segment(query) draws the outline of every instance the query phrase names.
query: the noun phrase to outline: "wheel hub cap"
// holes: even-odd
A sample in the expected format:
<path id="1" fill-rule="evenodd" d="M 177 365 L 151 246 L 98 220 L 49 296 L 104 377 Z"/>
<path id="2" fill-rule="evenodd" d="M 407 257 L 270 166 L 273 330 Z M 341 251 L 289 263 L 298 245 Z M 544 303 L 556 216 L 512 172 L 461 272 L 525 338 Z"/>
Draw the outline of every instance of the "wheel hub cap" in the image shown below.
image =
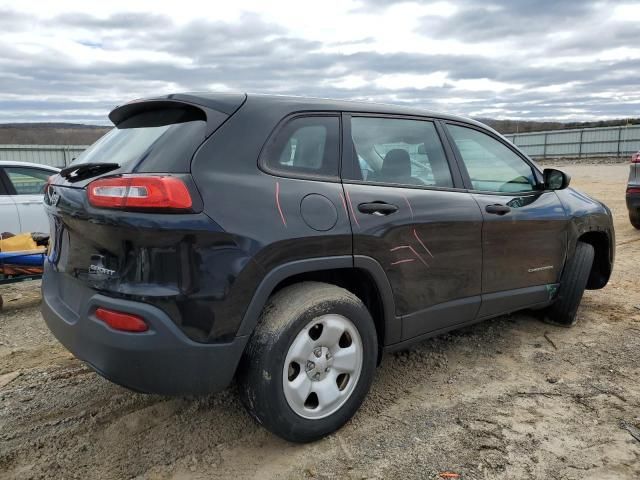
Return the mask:
<path id="1" fill-rule="evenodd" d="M 283 388 L 285 398 L 290 408 L 298 415 L 307 419 L 318 419 L 327 417 L 341 408 L 350 397 L 358 383 L 363 363 L 363 344 L 358 330 L 350 320 L 339 314 L 327 314 L 316 318 L 307 324 L 296 336 L 290 344 L 283 367 Z"/>
<path id="2" fill-rule="evenodd" d="M 315 381 L 319 381 L 324 379 L 330 371 L 333 364 L 333 358 L 329 349 L 325 346 L 320 346 L 315 348 L 311 355 L 309 357 L 306 364 L 306 372 L 310 380 Z"/>

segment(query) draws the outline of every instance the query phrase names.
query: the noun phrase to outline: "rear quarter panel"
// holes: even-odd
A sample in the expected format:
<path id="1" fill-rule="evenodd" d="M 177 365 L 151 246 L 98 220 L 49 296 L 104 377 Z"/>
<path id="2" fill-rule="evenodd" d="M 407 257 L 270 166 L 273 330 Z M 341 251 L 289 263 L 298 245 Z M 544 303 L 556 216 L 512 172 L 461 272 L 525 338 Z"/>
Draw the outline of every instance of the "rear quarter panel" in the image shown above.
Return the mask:
<path id="1" fill-rule="evenodd" d="M 228 287 L 224 294 L 214 300 L 234 322 L 240 323 L 249 303 L 227 301 L 237 291 L 247 292 L 242 298 L 254 293 L 267 272 L 285 263 L 308 258 L 352 255 L 352 234 L 341 183 L 281 177 L 263 172 L 258 166 L 258 159 L 264 144 L 280 120 L 291 111 L 252 105 L 250 98 L 198 151 L 192 162 L 191 173 L 203 199 L 204 211 L 233 241 L 234 255 L 258 266 L 252 275 L 244 275 L 241 268 L 235 273 L 229 272 Z M 321 195 L 329 216 L 335 217 L 335 224 L 323 232 L 313 228 L 301 217 L 301 202 L 309 194 Z M 221 269 L 213 257 L 205 268 L 214 270 Z"/>

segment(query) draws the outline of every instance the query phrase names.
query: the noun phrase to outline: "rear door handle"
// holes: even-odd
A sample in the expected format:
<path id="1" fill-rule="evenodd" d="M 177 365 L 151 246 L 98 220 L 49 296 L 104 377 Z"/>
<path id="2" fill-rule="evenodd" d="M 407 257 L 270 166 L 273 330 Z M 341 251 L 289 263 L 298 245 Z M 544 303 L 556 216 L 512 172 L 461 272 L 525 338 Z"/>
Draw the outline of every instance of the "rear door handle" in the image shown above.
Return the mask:
<path id="1" fill-rule="evenodd" d="M 383 202 L 371 202 L 369 203 L 362 203 L 358 205 L 358 209 L 361 213 L 382 216 L 392 214 L 398 210 L 398 206 L 391 204 Z"/>
<path id="2" fill-rule="evenodd" d="M 499 204 L 494 204 L 492 205 L 487 205 L 485 208 L 486 212 L 490 214 L 503 215 L 508 214 L 511 210 L 511 208 L 507 206 Z"/>

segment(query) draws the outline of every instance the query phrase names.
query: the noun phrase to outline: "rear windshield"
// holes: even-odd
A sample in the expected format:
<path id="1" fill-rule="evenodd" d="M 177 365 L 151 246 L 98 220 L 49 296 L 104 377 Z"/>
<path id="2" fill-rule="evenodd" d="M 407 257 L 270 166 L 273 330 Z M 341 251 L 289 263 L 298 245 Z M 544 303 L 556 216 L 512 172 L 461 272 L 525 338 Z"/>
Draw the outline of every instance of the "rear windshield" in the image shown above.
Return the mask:
<path id="1" fill-rule="evenodd" d="M 71 165 L 77 165 L 89 163 L 117 163 L 120 167 L 119 172 L 157 172 L 180 173 L 189 172 L 191 159 L 195 151 L 204 140 L 206 132 L 206 123 L 204 119 L 199 119 L 192 114 L 186 115 L 180 110 L 167 111 L 159 110 L 135 115 L 122 122 L 82 153 Z"/>

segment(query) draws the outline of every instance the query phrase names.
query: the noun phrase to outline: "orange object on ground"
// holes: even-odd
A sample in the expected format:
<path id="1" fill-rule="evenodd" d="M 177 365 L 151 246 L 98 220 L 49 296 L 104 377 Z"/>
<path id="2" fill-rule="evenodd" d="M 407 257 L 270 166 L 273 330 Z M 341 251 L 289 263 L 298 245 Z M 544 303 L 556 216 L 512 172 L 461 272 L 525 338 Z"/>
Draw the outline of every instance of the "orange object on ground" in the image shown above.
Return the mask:
<path id="1" fill-rule="evenodd" d="M 38 247 L 37 243 L 33 239 L 30 233 L 23 233 L 7 238 L 0 238 L 0 252 L 25 251 L 43 249 Z"/>

